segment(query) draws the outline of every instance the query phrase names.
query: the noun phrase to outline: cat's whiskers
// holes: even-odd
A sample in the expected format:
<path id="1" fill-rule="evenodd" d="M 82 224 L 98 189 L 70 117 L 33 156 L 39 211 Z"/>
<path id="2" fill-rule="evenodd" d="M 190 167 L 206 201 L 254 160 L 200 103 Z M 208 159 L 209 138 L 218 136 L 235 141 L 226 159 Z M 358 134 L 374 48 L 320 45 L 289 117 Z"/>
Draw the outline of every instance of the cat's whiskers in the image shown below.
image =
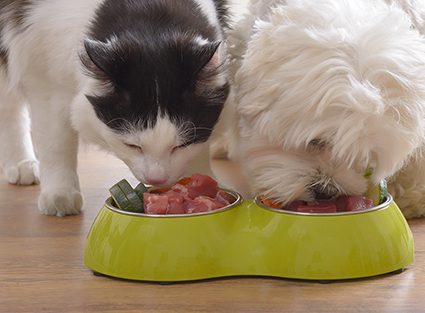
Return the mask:
<path id="1" fill-rule="evenodd" d="M 117 121 L 121 121 L 123 122 L 121 126 L 120 127 L 120 132 L 124 132 L 124 133 L 128 132 L 132 132 L 135 131 L 134 126 L 129 121 L 124 118 L 115 118 L 111 120 L 107 122 L 106 121 L 106 125 L 110 125 Z"/>

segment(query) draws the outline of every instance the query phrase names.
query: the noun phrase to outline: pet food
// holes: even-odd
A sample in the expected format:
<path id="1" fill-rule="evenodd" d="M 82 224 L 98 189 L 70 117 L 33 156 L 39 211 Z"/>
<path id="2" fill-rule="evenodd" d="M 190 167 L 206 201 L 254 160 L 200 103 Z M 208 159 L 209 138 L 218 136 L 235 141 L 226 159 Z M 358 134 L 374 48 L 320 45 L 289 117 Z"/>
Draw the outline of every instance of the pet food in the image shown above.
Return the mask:
<path id="1" fill-rule="evenodd" d="M 124 211 L 137 212 L 143 212 L 143 203 L 141 199 L 136 190 L 131 187 L 127 180 L 123 179 L 109 189 L 111 196 L 118 208 Z"/>
<path id="2" fill-rule="evenodd" d="M 224 207 L 234 202 L 235 198 L 227 192 L 220 190 L 216 181 L 209 176 L 198 174 L 193 174 L 192 176 L 183 178 L 170 188 L 154 188 L 148 189 L 144 184 L 140 183 L 134 190 L 129 183 L 124 179 L 119 182 L 110 188 L 110 192 L 115 206 L 124 211 L 153 214 L 187 214 L 213 211 Z"/>
<path id="3" fill-rule="evenodd" d="M 155 188 L 152 192 L 145 192 L 143 195 L 145 212 L 149 214 L 185 214 L 205 212 L 216 210 L 224 207 L 235 201 L 234 197 L 219 189 L 216 181 L 207 175 L 195 174 L 190 177 L 183 178 L 174 185 L 168 190 L 160 190 L 160 193 L 155 192 Z"/>
<path id="4" fill-rule="evenodd" d="M 296 212 L 311 213 L 329 213 L 344 212 L 359 211 L 368 209 L 373 207 L 374 205 L 372 200 L 366 197 L 362 196 L 341 196 L 333 200 L 329 200 L 311 201 L 308 202 L 299 200 L 291 202 L 285 206 L 278 202 L 268 198 L 264 197 L 260 197 L 260 201 L 265 205 L 269 207 L 279 209 Z"/>

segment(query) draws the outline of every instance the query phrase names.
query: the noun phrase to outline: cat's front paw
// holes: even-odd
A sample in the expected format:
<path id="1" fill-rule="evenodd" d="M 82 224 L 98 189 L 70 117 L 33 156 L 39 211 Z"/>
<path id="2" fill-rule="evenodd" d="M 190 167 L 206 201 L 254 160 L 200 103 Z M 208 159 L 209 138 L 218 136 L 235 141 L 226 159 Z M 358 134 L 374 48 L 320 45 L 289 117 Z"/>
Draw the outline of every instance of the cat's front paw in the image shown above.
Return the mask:
<path id="1" fill-rule="evenodd" d="M 52 189 L 46 190 L 42 192 L 39 198 L 38 205 L 39 209 L 43 214 L 48 215 L 55 215 L 61 217 L 68 215 L 76 215 L 80 213 L 82 208 L 83 200 L 82 196 L 80 192 L 74 188 L 65 189 L 61 188 L 62 189 Z"/>
<path id="2" fill-rule="evenodd" d="M 5 166 L 4 171 L 7 181 L 11 184 L 22 185 L 26 185 L 39 184 L 39 165 L 38 161 L 31 159 L 21 161 L 15 165 Z"/>

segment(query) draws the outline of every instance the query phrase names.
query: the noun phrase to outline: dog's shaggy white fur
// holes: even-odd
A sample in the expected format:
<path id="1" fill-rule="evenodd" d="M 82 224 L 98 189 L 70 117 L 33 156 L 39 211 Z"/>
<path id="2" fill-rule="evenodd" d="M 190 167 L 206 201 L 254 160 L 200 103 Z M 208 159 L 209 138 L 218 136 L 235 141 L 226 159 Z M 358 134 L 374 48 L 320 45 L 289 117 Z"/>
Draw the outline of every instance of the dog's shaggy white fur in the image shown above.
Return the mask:
<path id="1" fill-rule="evenodd" d="M 237 147 L 229 152 L 237 151 L 250 180 L 253 194 L 265 194 L 286 203 L 296 199 L 311 200 L 317 198 L 326 198 L 342 194 L 363 194 L 370 183 L 374 184 L 384 178 L 389 178 L 391 192 L 407 217 L 417 217 L 425 214 L 425 164 L 422 159 L 425 134 L 425 38 L 419 33 L 425 31 L 425 5 L 409 0 L 382 1 L 378 0 L 278 0 L 254 1 L 249 6 L 249 13 L 239 21 L 230 35 L 230 41 L 234 90 L 231 98 L 238 118 Z M 367 171 L 373 174 L 365 178 Z"/>

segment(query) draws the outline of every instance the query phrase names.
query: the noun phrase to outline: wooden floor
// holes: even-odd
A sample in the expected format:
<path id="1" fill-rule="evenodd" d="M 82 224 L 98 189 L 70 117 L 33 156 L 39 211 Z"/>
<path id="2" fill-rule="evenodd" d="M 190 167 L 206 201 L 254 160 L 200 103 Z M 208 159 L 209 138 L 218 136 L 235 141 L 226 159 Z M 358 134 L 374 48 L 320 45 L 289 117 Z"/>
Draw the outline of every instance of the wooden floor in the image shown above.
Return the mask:
<path id="1" fill-rule="evenodd" d="M 78 216 L 62 218 L 42 216 L 35 207 L 39 187 L 19 187 L 8 185 L 0 175 L 0 312 L 9 313 L 115 312 L 245 312 L 374 312 L 425 313 L 425 219 L 410 221 L 416 244 L 416 261 L 404 273 L 368 279 L 327 284 L 292 280 L 257 278 L 233 278 L 169 285 L 134 282 L 94 276 L 84 265 L 82 260 L 85 237 L 112 184 L 124 177 L 135 183 L 126 167 L 119 161 L 98 152 L 88 151 L 81 154 L 79 171 L 85 198 L 85 212 Z M 229 177 L 235 177 L 227 164 L 218 164 Z"/>

